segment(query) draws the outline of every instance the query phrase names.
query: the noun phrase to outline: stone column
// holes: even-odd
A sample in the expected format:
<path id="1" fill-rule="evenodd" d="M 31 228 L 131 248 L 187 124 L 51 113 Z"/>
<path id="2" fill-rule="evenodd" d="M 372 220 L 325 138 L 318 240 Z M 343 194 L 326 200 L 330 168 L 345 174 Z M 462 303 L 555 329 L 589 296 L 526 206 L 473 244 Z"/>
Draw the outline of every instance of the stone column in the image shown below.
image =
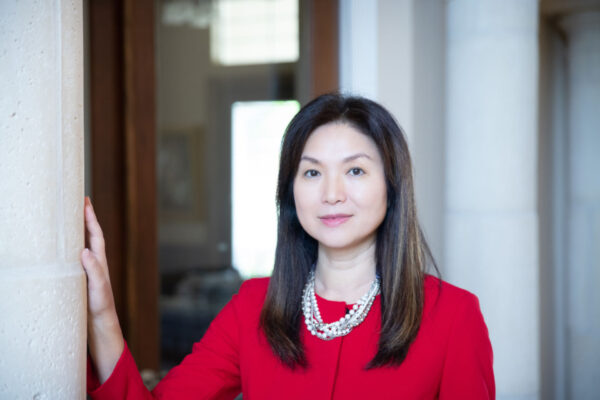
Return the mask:
<path id="1" fill-rule="evenodd" d="M 339 27 L 340 50 L 339 75 L 341 91 L 364 96 L 373 99 L 377 99 L 378 78 L 377 73 L 378 58 L 377 47 L 373 44 L 378 42 L 377 31 L 377 13 L 378 1 L 347 0 L 339 2 L 339 14 L 340 18 Z"/>
<path id="2" fill-rule="evenodd" d="M 81 1 L 52 0 L 44 1 L 3 0 L 0 4 L 0 133 L 0 179 L 2 191 L 0 195 L 0 399 L 85 399 L 86 326 L 86 281 L 78 257 L 83 247 L 83 34 Z"/>
<path id="3" fill-rule="evenodd" d="M 536 206 L 538 37 L 538 0 L 452 0 L 447 3 L 446 183 L 445 279 L 477 294 L 489 330 L 494 352 L 494 364 L 498 399 L 537 399 L 539 395 L 539 344 L 538 219 Z"/>
<path id="4" fill-rule="evenodd" d="M 591 399 L 598 395 L 597 385 L 600 380 L 600 293 L 598 289 L 600 282 L 600 95 L 600 6 L 596 9 L 567 15 L 560 19 L 560 24 L 566 34 L 567 48 L 567 68 L 568 170 L 569 183 L 567 221 L 568 230 L 566 278 L 567 308 L 567 397 L 575 399 Z"/>

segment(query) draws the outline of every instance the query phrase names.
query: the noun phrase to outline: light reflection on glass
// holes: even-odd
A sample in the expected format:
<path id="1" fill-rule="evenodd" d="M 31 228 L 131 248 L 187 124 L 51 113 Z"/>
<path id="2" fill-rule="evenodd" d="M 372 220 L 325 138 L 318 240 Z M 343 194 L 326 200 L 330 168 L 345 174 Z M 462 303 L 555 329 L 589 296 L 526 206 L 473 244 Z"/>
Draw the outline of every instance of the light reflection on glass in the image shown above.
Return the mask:
<path id="1" fill-rule="evenodd" d="M 270 275 L 273 266 L 276 241 L 276 214 L 275 197 L 281 139 L 286 126 L 299 109 L 299 103 L 295 101 L 262 101 L 260 102 L 237 102 L 232 105 L 232 263 L 244 278 Z"/>
<path id="2" fill-rule="evenodd" d="M 224 65 L 261 64 L 270 63 L 295 62 L 299 58 L 298 0 L 219 0 L 213 4 L 213 18 L 211 28 L 211 57 L 213 62 Z"/>

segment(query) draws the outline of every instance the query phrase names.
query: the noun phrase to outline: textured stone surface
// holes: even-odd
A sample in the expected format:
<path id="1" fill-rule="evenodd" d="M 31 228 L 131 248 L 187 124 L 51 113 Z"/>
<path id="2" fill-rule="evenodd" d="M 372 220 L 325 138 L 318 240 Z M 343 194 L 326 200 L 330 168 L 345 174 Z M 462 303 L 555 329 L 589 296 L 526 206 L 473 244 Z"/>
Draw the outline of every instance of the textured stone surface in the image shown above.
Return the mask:
<path id="1" fill-rule="evenodd" d="M 0 355 L 0 399 L 85 399 L 86 341 L 86 330 L 85 277 L 79 263 L 66 265 L 44 265 L 33 267 L 3 270 L 0 284 Z"/>
<path id="2" fill-rule="evenodd" d="M 81 1 L 65 1 L 6 0 L 0 2 L 0 155 L 0 180 L 2 187 L 0 204 L 0 399 L 85 399 L 86 318 L 86 281 L 78 258 L 84 244 L 83 225 L 83 32 Z"/>

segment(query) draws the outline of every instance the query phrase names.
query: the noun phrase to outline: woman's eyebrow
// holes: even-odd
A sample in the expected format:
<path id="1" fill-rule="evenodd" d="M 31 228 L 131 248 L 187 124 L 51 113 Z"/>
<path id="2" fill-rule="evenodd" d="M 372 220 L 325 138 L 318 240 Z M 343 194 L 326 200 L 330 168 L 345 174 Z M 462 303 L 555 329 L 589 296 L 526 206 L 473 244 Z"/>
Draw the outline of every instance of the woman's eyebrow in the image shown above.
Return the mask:
<path id="1" fill-rule="evenodd" d="M 364 153 L 361 152 L 356 154 L 345 157 L 342 161 L 345 163 L 350 162 L 362 157 L 372 160 L 372 158 L 368 154 Z M 314 158 L 309 156 L 303 155 L 300 160 L 303 161 L 307 161 L 316 164 L 320 164 L 322 163 L 318 160 Z"/>
<path id="2" fill-rule="evenodd" d="M 358 153 L 344 158 L 343 161 L 344 162 L 346 163 L 347 162 L 353 161 L 359 158 L 364 157 L 370 160 L 372 160 L 372 159 L 368 154 L 364 153 Z"/>
<path id="3" fill-rule="evenodd" d="M 300 161 L 307 161 L 316 164 L 321 164 L 319 163 L 321 162 L 314 158 L 309 156 L 306 156 L 302 155 Z"/>

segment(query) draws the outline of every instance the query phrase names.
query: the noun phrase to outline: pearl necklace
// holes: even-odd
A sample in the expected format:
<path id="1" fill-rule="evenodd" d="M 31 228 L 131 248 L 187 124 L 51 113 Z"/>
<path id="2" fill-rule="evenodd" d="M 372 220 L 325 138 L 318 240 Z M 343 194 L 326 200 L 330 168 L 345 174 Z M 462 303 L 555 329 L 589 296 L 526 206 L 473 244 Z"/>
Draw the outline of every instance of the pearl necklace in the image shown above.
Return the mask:
<path id="1" fill-rule="evenodd" d="M 315 293 L 315 275 L 312 270 L 303 292 L 302 305 L 306 325 L 311 334 L 316 336 L 321 339 L 328 340 L 347 335 L 355 327 L 362 323 L 366 317 L 380 288 L 379 276 L 374 280 L 368 292 L 357 301 L 345 316 L 333 323 L 324 323 L 319 311 Z"/>

